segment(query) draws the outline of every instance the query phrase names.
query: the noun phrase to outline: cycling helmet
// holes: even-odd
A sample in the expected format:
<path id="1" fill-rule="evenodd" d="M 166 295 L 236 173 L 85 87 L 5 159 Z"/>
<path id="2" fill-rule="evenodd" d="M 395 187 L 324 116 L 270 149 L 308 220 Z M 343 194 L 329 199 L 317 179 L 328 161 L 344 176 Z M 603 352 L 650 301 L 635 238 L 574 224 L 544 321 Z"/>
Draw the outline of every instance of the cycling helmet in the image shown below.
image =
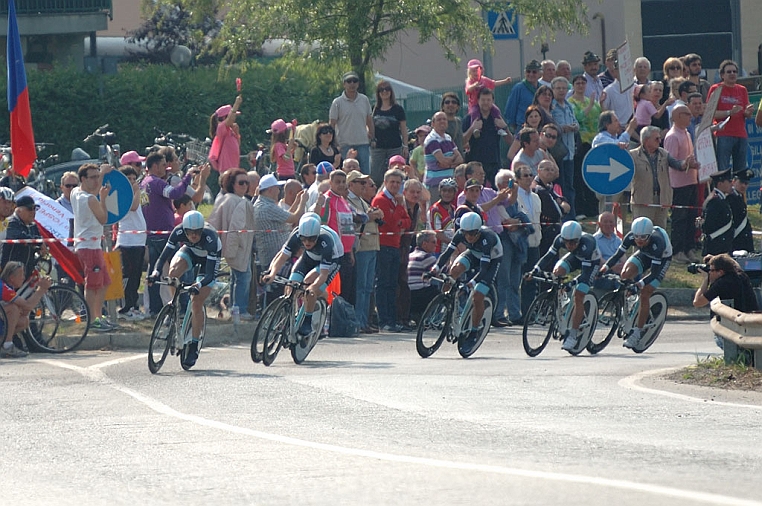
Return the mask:
<path id="1" fill-rule="evenodd" d="M 653 232 L 654 226 L 652 220 L 646 217 L 639 217 L 632 222 L 631 229 L 632 234 L 636 236 L 641 236 L 649 237 Z"/>
<path id="2" fill-rule="evenodd" d="M 471 231 L 479 230 L 483 223 L 481 216 L 477 213 L 473 212 L 465 213 L 461 218 L 460 223 L 460 227 L 464 232 Z"/>
<path id="3" fill-rule="evenodd" d="M 453 178 L 447 178 L 439 182 L 439 187 L 440 191 L 445 188 L 449 188 L 452 189 L 457 190 L 457 183 L 455 179 Z"/>
<path id="4" fill-rule="evenodd" d="M 204 228 L 205 224 L 203 214 L 196 210 L 187 212 L 183 217 L 182 224 L 183 229 L 187 232 L 192 231 L 196 231 L 198 232 Z"/>
<path id="5" fill-rule="evenodd" d="M 321 221 L 311 216 L 305 216 L 300 219 L 298 227 L 298 233 L 300 237 L 305 238 L 316 238 L 319 236 L 321 229 Z"/>
<path id="6" fill-rule="evenodd" d="M 306 219 L 311 218 L 316 220 L 322 223 L 322 221 L 320 217 L 317 213 L 313 212 L 305 212 L 300 219 L 300 222 Z"/>
<path id="7" fill-rule="evenodd" d="M 560 234 L 563 240 L 568 241 L 577 241 L 581 238 L 582 232 L 582 227 L 578 222 L 574 221 L 568 221 L 562 225 Z"/>
<path id="8" fill-rule="evenodd" d="M 0 197 L 7 201 L 15 202 L 15 196 L 14 191 L 7 187 L 0 187 Z"/>

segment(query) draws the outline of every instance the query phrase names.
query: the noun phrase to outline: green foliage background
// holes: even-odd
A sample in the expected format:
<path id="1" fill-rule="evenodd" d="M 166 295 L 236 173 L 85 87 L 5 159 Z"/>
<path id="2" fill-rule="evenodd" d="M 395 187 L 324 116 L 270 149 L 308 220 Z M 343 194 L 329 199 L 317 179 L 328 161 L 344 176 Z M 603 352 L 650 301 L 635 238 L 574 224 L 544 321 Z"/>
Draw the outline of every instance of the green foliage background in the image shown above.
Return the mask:
<path id="1" fill-rule="evenodd" d="M 235 77 L 241 77 L 244 101 L 238 121 L 242 136 L 242 154 L 254 149 L 257 143 L 269 140 L 265 131 L 273 120 L 283 117 L 287 122 L 296 117 L 300 124 L 320 119 L 327 121 L 330 102 L 341 92 L 340 83 L 345 67 L 330 67 L 309 62 L 290 63 L 283 60 L 245 62 L 245 71 L 233 66 L 220 70 L 220 66 L 180 69 L 167 65 L 121 65 L 116 75 L 93 75 L 67 68 L 29 72 L 27 76 L 35 141 L 55 143 L 44 154 L 59 153 L 62 162 L 69 160 L 72 148 L 80 147 L 97 157 L 98 148 L 95 142 L 83 146 L 82 140 L 100 125 L 108 123 L 123 151 L 134 150 L 141 152 L 153 143 L 155 127 L 176 133 L 186 133 L 202 139 L 209 135 L 209 116 L 221 105 L 232 104 L 236 96 Z M 9 114 L 4 114 L 0 119 L 0 142 L 9 142 Z M 0 85 L 0 93 L 5 96 L 7 83 L 3 81 Z"/>

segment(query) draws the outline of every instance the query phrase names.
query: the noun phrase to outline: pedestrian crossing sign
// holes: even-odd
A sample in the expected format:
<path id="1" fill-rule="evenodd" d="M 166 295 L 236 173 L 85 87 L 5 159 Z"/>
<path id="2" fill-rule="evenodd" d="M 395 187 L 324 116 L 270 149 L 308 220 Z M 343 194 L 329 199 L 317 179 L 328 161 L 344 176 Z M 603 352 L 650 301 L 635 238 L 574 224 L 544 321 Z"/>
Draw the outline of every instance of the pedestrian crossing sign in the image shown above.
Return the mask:
<path id="1" fill-rule="evenodd" d="M 489 10 L 487 18 L 488 26 L 495 40 L 515 39 L 519 38 L 518 16 L 511 10 L 498 12 L 490 11 Z"/>

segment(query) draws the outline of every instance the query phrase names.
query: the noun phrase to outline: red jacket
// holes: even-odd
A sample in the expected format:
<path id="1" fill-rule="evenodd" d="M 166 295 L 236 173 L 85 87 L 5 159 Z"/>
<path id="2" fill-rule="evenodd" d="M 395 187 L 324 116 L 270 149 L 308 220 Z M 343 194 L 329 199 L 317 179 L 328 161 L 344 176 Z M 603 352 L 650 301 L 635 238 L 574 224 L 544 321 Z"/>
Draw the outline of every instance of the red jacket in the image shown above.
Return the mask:
<path id="1" fill-rule="evenodd" d="M 383 221 L 385 222 L 383 226 L 379 226 L 380 241 L 380 246 L 386 246 L 396 248 L 400 247 L 401 232 L 411 226 L 411 220 L 404 205 L 399 205 L 387 196 L 386 191 L 382 191 L 372 199 L 372 206 L 376 207 L 382 210 L 384 214 Z"/>

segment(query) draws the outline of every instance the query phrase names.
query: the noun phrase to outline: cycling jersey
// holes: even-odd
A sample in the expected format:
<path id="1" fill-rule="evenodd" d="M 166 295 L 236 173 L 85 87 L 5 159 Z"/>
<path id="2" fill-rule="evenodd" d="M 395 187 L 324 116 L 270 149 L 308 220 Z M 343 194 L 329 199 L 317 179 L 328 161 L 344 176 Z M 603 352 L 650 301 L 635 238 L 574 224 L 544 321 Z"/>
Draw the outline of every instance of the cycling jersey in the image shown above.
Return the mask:
<path id="1" fill-rule="evenodd" d="M 221 255 L 222 245 L 216 231 L 206 222 L 199 241 L 191 244 L 181 224 L 174 228 L 170 235 L 166 245 L 155 265 L 154 270 L 160 272 L 168 259 L 177 255 L 182 255 L 190 265 L 187 267 L 191 268 L 197 265 L 201 267 L 200 272 L 205 275 L 200 282 L 202 286 L 208 286 L 215 280 Z"/>
<path id="2" fill-rule="evenodd" d="M 636 264 L 640 274 L 650 269 L 649 275 L 641 281 L 645 284 L 650 284 L 657 287 L 666 274 L 668 268 L 672 257 L 672 244 L 666 231 L 660 227 L 655 226 L 647 244 L 642 247 L 627 260 L 627 262 Z M 635 245 L 635 237 L 630 231 L 624 238 L 616 253 L 605 263 L 609 269 L 618 262 L 625 253 L 629 247 Z"/>
<path id="3" fill-rule="evenodd" d="M 497 234 L 489 228 L 482 226 L 480 230 L 480 237 L 473 245 L 467 241 L 462 230 L 457 231 L 448 246 L 437 261 L 437 265 L 440 269 L 446 264 L 452 254 L 461 243 L 468 249 L 458 257 L 458 261 L 466 266 L 467 270 L 479 266 L 479 271 L 472 281 L 478 283 L 491 284 L 496 274 L 503 255 L 502 244 Z"/>
<path id="4" fill-rule="evenodd" d="M 318 237 L 315 246 L 309 250 L 305 249 L 302 243 L 297 228 L 293 231 L 283 248 L 282 252 L 289 257 L 294 256 L 300 249 L 304 249 L 304 256 L 319 264 L 324 269 L 329 269 L 332 264 L 336 264 L 344 254 L 342 243 L 337 233 L 329 227 L 325 225 L 321 225 L 321 232 Z"/>
<path id="5" fill-rule="evenodd" d="M 575 250 L 569 252 L 556 262 L 556 267 L 563 267 L 567 274 L 580 269 L 580 274 L 575 278 L 578 283 L 576 289 L 584 293 L 588 292 L 600 267 L 601 254 L 594 236 L 587 233 L 583 233 Z M 547 253 L 537 262 L 537 267 L 544 271 L 550 270 L 551 263 L 558 258 L 561 248 L 565 248 L 565 242 L 561 234 L 557 235 Z"/>

